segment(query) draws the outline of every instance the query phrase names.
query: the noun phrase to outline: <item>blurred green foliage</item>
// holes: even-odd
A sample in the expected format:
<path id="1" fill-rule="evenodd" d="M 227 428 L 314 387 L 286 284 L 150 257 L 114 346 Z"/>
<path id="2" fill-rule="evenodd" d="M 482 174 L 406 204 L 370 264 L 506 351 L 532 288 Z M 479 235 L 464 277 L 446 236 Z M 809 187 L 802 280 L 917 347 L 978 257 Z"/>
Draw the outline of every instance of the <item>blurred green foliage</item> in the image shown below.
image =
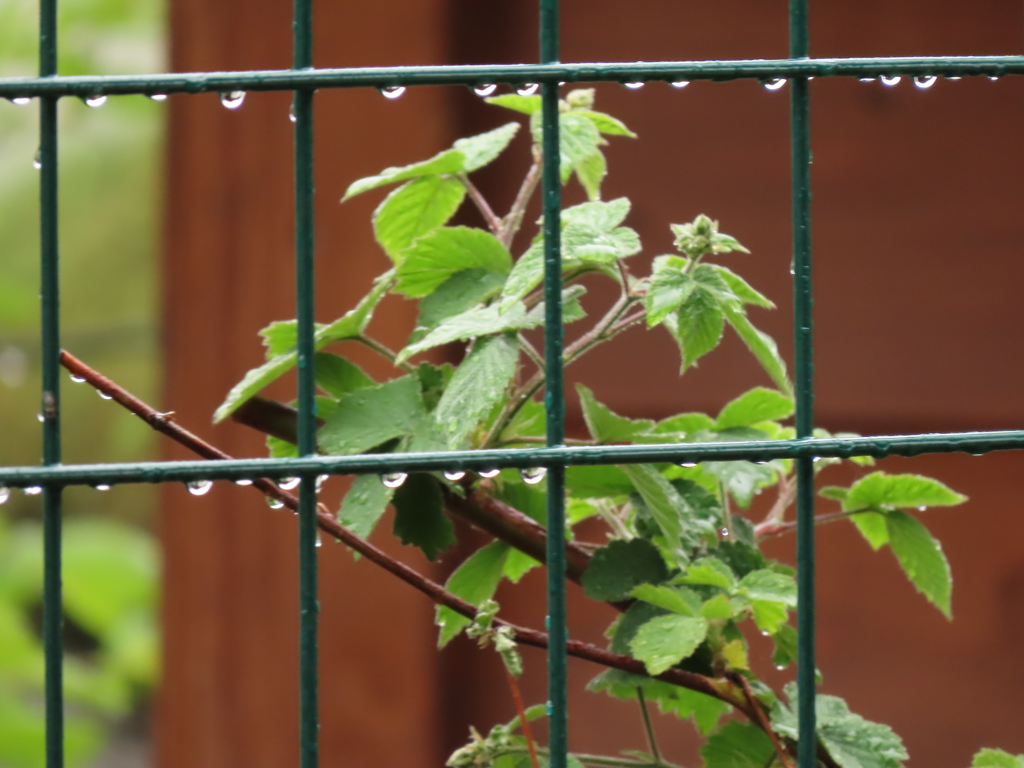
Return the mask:
<path id="1" fill-rule="evenodd" d="M 154 400 L 159 392 L 157 263 L 163 114 L 167 106 L 141 97 L 120 97 L 95 110 L 72 98 L 60 103 L 60 214 L 63 346 L 144 398 Z M 64 580 L 67 651 L 65 663 L 68 765 L 83 765 L 95 759 L 113 727 L 143 702 L 156 681 L 159 655 L 155 619 L 158 602 L 159 560 L 156 544 L 146 529 L 154 520 L 156 489 L 146 486 L 124 486 L 105 493 L 87 488 L 68 488 L 65 494 Z M 38 173 L 32 165 L 38 143 L 38 108 L 0 100 L 0 465 L 26 465 L 40 462 L 39 395 L 39 274 Z M 0 511 L 0 767 L 43 766 L 42 651 L 39 635 L 41 580 L 40 497 L 14 493 Z M 59 21 L 60 73 L 69 75 L 161 71 L 164 59 L 164 7 L 155 0 L 61 0 Z M 96 396 L 89 387 L 67 383 L 62 388 L 65 462 L 139 461 L 156 456 L 153 435 L 142 422 Z M 0 0 L 0 77 L 30 75 L 36 71 L 38 8 L 26 0 Z"/>

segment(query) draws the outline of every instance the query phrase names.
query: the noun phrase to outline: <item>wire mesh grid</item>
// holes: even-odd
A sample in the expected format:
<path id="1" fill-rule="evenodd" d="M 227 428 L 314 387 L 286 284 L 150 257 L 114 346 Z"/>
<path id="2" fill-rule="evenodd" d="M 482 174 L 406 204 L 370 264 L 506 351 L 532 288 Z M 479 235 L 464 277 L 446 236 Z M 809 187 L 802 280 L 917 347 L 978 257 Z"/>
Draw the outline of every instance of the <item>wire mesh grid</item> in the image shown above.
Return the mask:
<path id="1" fill-rule="evenodd" d="M 539 0 L 541 58 L 538 64 L 314 69 L 312 0 L 294 0 L 292 70 L 63 77 L 57 74 L 57 0 L 40 0 L 39 78 L 0 78 L 0 98 L 39 100 L 40 130 L 42 407 L 44 446 L 42 467 L 0 467 L 0 488 L 44 489 L 44 641 L 46 661 L 46 762 L 51 768 L 63 765 L 61 598 L 61 500 L 68 485 L 300 477 L 299 512 L 300 624 L 300 764 L 305 768 L 318 765 L 316 482 L 318 475 L 450 470 L 545 467 L 548 471 L 548 531 L 549 701 L 551 766 L 563 768 L 567 760 L 564 470 L 571 465 L 792 458 L 797 465 L 799 768 L 815 767 L 814 457 L 903 456 L 960 451 L 974 454 L 1024 448 L 1024 431 L 977 432 L 846 438 L 813 438 L 814 417 L 809 80 L 815 77 L 955 77 L 1024 74 L 1024 56 L 861 58 L 809 58 L 807 0 L 790 0 L 790 56 L 781 60 L 677 61 L 626 63 L 559 63 L 559 0 Z M 63 465 L 61 452 L 57 106 L 60 98 L 134 94 L 154 96 L 238 91 L 294 91 L 296 309 L 298 321 L 298 458 Z M 786 80 L 791 84 L 791 134 L 796 421 L 796 437 L 792 440 L 581 447 L 564 445 L 563 341 L 559 217 L 561 201 L 558 154 L 558 93 L 564 83 L 723 80 L 733 79 Z M 539 83 L 542 95 L 546 410 L 545 448 L 347 456 L 316 456 L 314 313 L 313 115 L 315 90 L 333 88 L 387 88 L 433 85 L 479 86 L 497 82 L 517 86 Z"/>

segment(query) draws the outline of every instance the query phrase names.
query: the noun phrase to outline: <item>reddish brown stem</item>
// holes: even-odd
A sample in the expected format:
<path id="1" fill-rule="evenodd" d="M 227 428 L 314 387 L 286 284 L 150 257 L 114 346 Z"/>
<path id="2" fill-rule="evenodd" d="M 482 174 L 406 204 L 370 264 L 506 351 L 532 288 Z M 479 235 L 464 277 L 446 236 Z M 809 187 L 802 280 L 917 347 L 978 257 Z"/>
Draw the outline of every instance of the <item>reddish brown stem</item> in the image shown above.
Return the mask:
<path id="1" fill-rule="evenodd" d="M 772 728 L 768 718 L 759 702 L 755 697 L 749 683 L 743 675 L 738 673 L 732 673 L 727 676 L 741 688 L 754 715 L 756 724 L 768 735 L 779 758 L 784 768 L 794 768 L 789 754 Z"/>
<path id="2" fill-rule="evenodd" d="M 492 233 L 497 237 L 502 236 L 502 220 L 498 217 L 482 194 L 470 180 L 465 173 L 460 173 L 457 178 L 465 187 L 470 198 L 478 209 Z"/>
<path id="3" fill-rule="evenodd" d="M 522 731 L 527 743 L 527 747 L 529 752 L 533 768 L 540 768 L 536 747 L 519 688 L 515 677 L 507 667 L 503 665 L 505 670 L 507 680 L 516 708 L 520 721 Z"/>

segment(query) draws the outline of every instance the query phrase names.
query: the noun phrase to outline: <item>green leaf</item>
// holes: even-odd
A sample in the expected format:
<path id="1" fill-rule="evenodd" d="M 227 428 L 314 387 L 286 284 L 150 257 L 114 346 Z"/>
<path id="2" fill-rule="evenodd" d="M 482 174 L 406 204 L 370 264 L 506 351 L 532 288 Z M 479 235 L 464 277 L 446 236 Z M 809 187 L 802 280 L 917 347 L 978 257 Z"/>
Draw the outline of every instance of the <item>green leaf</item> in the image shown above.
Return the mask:
<path id="1" fill-rule="evenodd" d="M 506 247 L 491 234 L 483 229 L 460 226 L 438 228 L 420 237 L 402 253 L 402 259 L 396 271 L 398 281 L 395 290 L 412 298 L 422 297 L 428 295 L 455 273 L 466 269 L 479 268 L 507 275 L 512 268 L 512 259 Z"/>
<path id="2" fill-rule="evenodd" d="M 461 205 L 466 193 L 464 185 L 458 179 L 437 175 L 430 175 L 415 179 L 391 192 L 374 212 L 373 219 L 374 230 L 377 241 L 397 265 L 402 259 L 401 253 L 417 238 L 447 223 Z"/>
<path id="3" fill-rule="evenodd" d="M 388 167 L 376 175 L 357 180 L 350 185 L 342 198 L 342 202 L 355 196 L 382 186 L 430 175 L 441 174 L 454 174 L 464 171 L 465 157 L 461 151 L 449 149 L 427 160 L 400 167 Z"/>
<path id="4" fill-rule="evenodd" d="M 374 448 L 391 439 L 411 434 L 416 430 L 425 413 L 418 376 L 408 375 L 376 386 L 360 389 L 341 398 L 336 409 L 319 430 L 318 441 L 321 448 L 326 454 L 359 454 Z"/>
<path id="5" fill-rule="evenodd" d="M 667 418 L 657 423 L 653 431 L 660 433 L 682 433 L 688 435 L 707 429 L 711 429 L 714 425 L 714 421 L 704 413 L 681 413 Z"/>
<path id="6" fill-rule="evenodd" d="M 773 466 L 769 464 L 763 465 L 745 461 L 731 461 L 729 462 L 703 462 L 702 467 L 705 472 L 719 479 L 741 508 L 745 509 L 749 507 L 754 496 L 759 488 L 772 484 L 775 480 L 776 475 Z"/>
<path id="7" fill-rule="evenodd" d="M 622 197 L 607 201 L 592 201 L 575 205 L 561 211 L 562 226 L 575 225 L 591 228 L 600 232 L 608 233 L 618 229 L 628 215 L 631 209 L 631 204 L 628 198 Z"/>
<path id="8" fill-rule="evenodd" d="M 720 342 L 724 328 L 724 315 L 717 297 L 705 287 L 699 286 L 687 295 L 674 316 L 674 323 L 669 328 L 680 347 L 682 354 L 681 370 L 685 370 L 695 364 L 698 359 L 714 349 Z"/>
<path id="9" fill-rule="evenodd" d="M 512 311 L 502 314 L 496 304 L 481 307 L 478 306 L 446 319 L 434 329 L 415 342 L 410 344 L 398 353 L 397 360 L 399 364 L 418 354 L 434 347 L 460 340 L 468 340 L 526 329 L 538 326 L 543 322 L 541 318 L 527 314 L 522 304 L 518 304 Z"/>
<path id="10" fill-rule="evenodd" d="M 316 385 L 337 399 L 349 393 L 365 387 L 373 386 L 375 382 L 358 366 L 350 361 L 335 354 L 321 352 L 314 355 Z M 317 414 L 323 416 L 326 414 Z"/>
<path id="11" fill-rule="evenodd" d="M 766 569 L 762 569 L 750 573 L 739 581 L 737 590 L 752 600 L 761 600 L 777 602 L 790 607 L 795 607 L 797 603 L 797 586 L 794 578 Z"/>
<path id="12" fill-rule="evenodd" d="M 286 321 L 275 321 L 258 332 L 263 339 L 263 343 L 266 348 L 265 358 L 269 360 L 281 354 L 294 350 L 297 344 L 297 320 L 288 320 Z M 322 324 L 317 324 L 316 329 L 323 328 Z"/>
<path id="13" fill-rule="evenodd" d="M 837 486 L 824 486 L 818 492 L 821 497 L 834 500 L 841 502 L 844 502 L 848 495 L 849 489 Z"/>
<path id="14" fill-rule="evenodd" d="M 700 609 L 699 615 L 707 619 L 724 619 L 731 618 L 735 615 L 736 611 L 728 596 L 723 593 L 719 594 L 704 602 Z"/>
<path id="15" fill-rule="evenodd" d="M 658 256 L 654 261 L 652 269 L 651 283 L 645 298 L 645 305 L 647 309 L 647 326 L 654 327 L 664 321 L 667 317 L 676 312 L 698 287 L 697 282 L 682 270 L 688 262 L 675 256 Z"/>
<path id="16" fill-rule="evenodd" d="M 1015 756 L 1001 749 L 984 748 L 975 754 L 970 768 L 1024 768 L 1024 755 L 1019 755 Z"/>
<path id="17" fill-rule="evenodd" d="M 637 138 L 637 134 L 631 131 L 622 121 L 608 114 L 589 110 L 573 110 L 573 114 L 584 116 L 590 119 L 601 134 L 608 135 L 624 136 L 632 138 Z"/>
<path id="18" fill-rule="evenodd" d="M 587 596 L 596 600 L 614 602 L 627 599 L 634 587 L 643 584 L 656 584 L 668 578 L 668 569 L 656 546 L 648 540 L 638 538 L 629 541 L 613 540 L 608 545 L 596 551 L 581 579 L 581 583 Z"/>
<path id="19" fill-rule="evenodd" d="M 784 604 L 767 600 L 751 600 L 751 605 L 754 621 L 759 630 L 772 634 L 776 634 L 788 619 L 788 613 Z"/>
<path id="20" fill-rule="evenodd" d="M 563 163 L 567 163 L 575 167 L 587 161 L 598 149 L 603 142 L 596 126 L 592 120 L 585 116 L 572 112 L 560 114 L 559 121 L 559 147 Z M 539 145 L 541 142 L 538 130 L 535 140 Z"/>
<path id="21" fill-rule="evenodd" d="M 607 173 L 607 162 L 602 152 L 596 150 L 592 155 L 575 164 L 574 168 L 579 181 L 586 191 L 589 200 L 596 201 L 600 199 L 600 187 Z"/>
<path id="22" fill-rule="evenodd" d="M 416 329 L 409 343 L 415 343 L 446 319 L 467 311 L 499 293 L 505 282 L 505 274 L 477 268 L 456 272 L 420 302 Z"/>
<path id="23" fill-rule="evenodd" d="M 405 481 L 395 492 L 392 503 L 395 509 L 393 532 L 404 544 L 418 546 L 429 560 L 434 561 L 439 554 L 456 541 L 453 525 L 443 512 L 443 496 L 439 482 L 428 473 L 413 473 L 408 476 Z"/>
<path id="24" fill-rule="evenodd" d="M 331 343 L 359 336 L 367 326 L 374 310 L 386 293 L 391 284 L 393 271 L 389 271 L 375 279 L 375 286 L 356 306 L 341 318 L 327 325 L 319 326 L 314 333 L 314 349 L 319 350 Z M 230 392 L 214 414 L 214 423 L 219 423 L 229 416 L 242 404 L 296 365 L 298 357 L 297 352 L 293 349 L 275 356 L 258 368 L 250 370 Z"/>
<path id="25" fill-rule="evenodd" d="M 759 362 L 779 389 L 792 396 L 792 386 L 788 378 L 786 364 L 779 353 L 775 341 L 768 335 L 754 327 L 747 317 L 742 307 L 726 302 L 721 306 L 726 319 L 740 338 Z"/>
<path id="26" fill-rule="evenodd" d="M 958 505 L 966 500 L 966 496 L 957 493 L 938 481 L 923 476 L 911 474 L 890 475 L 878 470 L 858 480 L 849 490 L 844 506 L 847 511 L 868 507 L 899 508 Z"/>
<path id="27" fill-rule="evenodd" d="M 706 620 L 702 618 L 672 614 L 653 618 L 641 626 L 629 645 L 633 656 L 644 663 L 651 676 L 660 674 L 692 654 L 703 641 L 707 634 L 708 625 Z"/>
<path id="28" fill-rule="evenodd" d="M 647 583 L 638 585 L 630 591 L 630 595 L 635 598 L 680 615 L 689 616 L 696 616 L 701 615 L 701 598 L 694 591 L 684 588 Z"/>
<path id="29" fill-rule="evenodd" d="M 465 158 L 463 172 L 467 173 L 472 172 L 489 164 L 505 150 L 520 128 L 520 123 L 512 122 L 487 132 L 472 137 L 457 139 L 452 147 L 461 152 Z"/>
<path id="30" fill-rule="evenodd" d="M 793 399 L 777 391 L 759 387 L 755 387 L 726 404 L 717 417 L 716 428 L 720 430 L 740 426 L 752 426 L 763 421 L 775 421 L 784 419 L 791 415 L 795 408 Z"/>
<path id="31" fill-rule="evenodd" d="M 527 96 L 521 96 L 517 94 L 504 94 L 497 96 L 489 97 L 485 99 L 487 103 L 502 107 L 525 114 L 530 115 L 541 111 L 541 98 L 539 95 Z"/>
<path id="32" fill-rule="evenodd" d="M 616 669 L 609 669 L 596 676 L 588 685 L 588 690 L 607 693 L 612 696 L 626 701 L 638 699 L 637 688 L 642 689 L 646 701 L 658 703 L 660 710 L 664 713 L 672 713 L 683 719 L 693 717 L 701 733 L 706 734 L 714 728 L 720 717 L 729 711 L 729 705 L 708 695 L 663 682 L 646 676 L 630 674 Z"/>
<path id="33" fill-rule="evenodd" d="M 853 515 L 849 518 L 873 549 L 877 550 L 890 541 L 885 515 L 874 512 L 866 512 Z"/>
<path id="34" fill-rule="evenodd" d="M 797 660 L 798 650 L 797 634 L 794 628 L 788 624 L 782 624 L 773 634 L 774 647 L 772 659 L 773 665 L 778 669 L 786 667 Z"/>
<path id="35" fill-rule="evenodd" d="M 363 538 L 369 537 L 391 501 L 395 489 L 385 486 L 376 474 L 356 476 L 344 498 L 338 514 L 339 521 L 357 535 Z"/>
<path id="36" fill-rule="evenodd" d="M 451 575 L 445 585 L 448 591 L 478 607 L 493 596 L 501 579 L 503 571 L 510 549 L 506 542 L 494 541 L 480 549 L 464 561 Z M 438 647 L 443 648 L 464 628 L 472 623 L 472 619 L 467 618 L 444 606 L 438 605 L 435 622 L 440 628 Z"/>
<path id="37" fill-rule="evenodd" d="M 736 585 L 735 576 L 727 565 L 716 557 L 704 557 L 690 564 L 680 580 L 688 584 L 700 584 L 714 586 L 727 590 L 732 590 Z"/>
<path id="38" fill-rule="evenodd" d="M 951 575 L 949 566 L 940 544 L 917 519 L 903 512 L 893 511 L 885 515 L 891 548 L 909 579 L 922 594 L 945 614 L 947 618 L 951 618 Z"/>
<path id="39" fill-rule="evenodd" d="M 700 752 L 706 768 L 764 768 L 775 753 L 771 740 L 761 729 L 750 723 L 743 723 L 731 720 L 715 732 L 702 747 Z"/>
<path id="40" fill-rule="evenodd" d="M 597 466 L 578 465 L 566 467 L 566 490 L 571 497 L 589 499 L 626 496 L 634 492 L 635 487 L 629 476 L 620 468 L 613 465 Z"/>
<path id="41" fill-rule="evenodd" d="M 460 447 L 481 421 L 503 397 L 507 388 L 515 373 L 519 354 L 518 344 L 512 336 L 502 335 L 479 340 L 469 355 L 458 368 L 444 392 L 434 413 L 434 421 L 446 434 L 449 447 L 454 448 Z"/>
<path id="42" fill-rule="evenodd" d="M 682 498 L 674 487 L 651 465 L 621 465 L 621 469 L 630 479 L 657 523 L 673 555 L 680 550 L 682 529 L 681 518 L 690 513 L 689 506 Z"/>
<path id="43" fill-rule="evenodd" d="M 631 443 L 637 434 L 648 431 L 654 427 L 654 421 L 645 419 L 635 420 L 617 415 L 606 406 L 598 402 L 590 389 L 578 382 L 576 386 L 579 395 L 584 418 L 591 435 L 600 443 Z"/>
<path id="44" fill-rule="evenodd" d="M 718 265 L 710 265 L 719 275 L 730 291 L 735 297 L 745 304 L 750 304 L 769 309 L 775 309 L 774 303 L 747 283 L 744 279 L 724 266 Z"/>

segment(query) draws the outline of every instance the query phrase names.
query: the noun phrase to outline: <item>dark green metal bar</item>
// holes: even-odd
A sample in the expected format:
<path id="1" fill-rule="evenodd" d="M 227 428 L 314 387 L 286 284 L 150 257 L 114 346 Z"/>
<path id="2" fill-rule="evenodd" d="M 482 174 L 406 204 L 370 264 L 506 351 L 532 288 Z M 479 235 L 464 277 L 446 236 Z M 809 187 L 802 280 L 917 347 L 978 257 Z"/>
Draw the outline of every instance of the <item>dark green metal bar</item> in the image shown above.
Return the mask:
<path id="1" fill-rule="evenodd" d="M 565 402 L 564 398 L 561 254 L 561 192 L 559 114 L 559 81 L 545 81 L 542 85 L 543 184 L 545 331 L 545 397 L 547 446 L 561 446 L 564 442 Z M 552 768 L 565 768 L 567 761 L 567 640 L 565 534 L 565 469 L 561 466 L 549 467 L 547 479 L 547 612 L 550 641 L 548 649 L 548 703 L 550 764 Z M 540 43 L 541 63 L 548 64 L 558 62 L 560 41 L 559 0 L 540 0 Z"/>
<path id="2" fill-rule="evenodd" d="M 791 79 L 791 136 L 794 298 L 796 435 L 798 439 L 812 437 L 814 424 L 813 306 L 812 283 L 811 212 L 809 82 L 805 76 Z M 799 718 L 798 768 L 813 768 L 817 765 L 815 653 L 816 649 L 815 604 L 815 567 L 814 484 L 813 457 L 805 456 L 796 460 L 797 505 L 798 655 L 797 679 L 799 690 L 797 706 Z M 809 57 L 808 0 L 790 0 L 790 58 L 800 59 Z"/>
<path id="3" fill-rule="evenodd" d="M 296 90 L 294 97 L 295 131 L 295 255 L 297 310 L 298 390 L 298 446 L 300 456 L 307 457 L 316 455 L 316 418 L 314 348 L 315 289 L 314 134 L 313 91 Z M 302 473 L 299 494 L 300 661 L 300 768 L 317 768 L 319 762 L 318 671 L 318 584 L 316 499 L 316 474 Z M 294 67 L 299 70 L 313 67 L 313 23 L 312 0 L 295 0 L 293 25 Z"/>
<path id="4" fill-rule="evenodd" d="M 281 478 L 309 474 L 352 475 L 404 471 L 479 470 L 500 467 L 530 468 L 539 466 L 600 465 L 639 463 L 726 461 L 765 461 L 784 458 L 794 458 L 871 456 L 877 458 L 960 452 L 975 455 L 1008 450 L 1024 450 L 1024 431 L 1002 431 L 867 437 L 647 445 L 555 446 L 547 448 L 335 456 L 313 456 L 295 459 L 235 459 L 227 461 L 190 461 L 63 465 L 51 467 L 26 466 L 0 468 L 0 486 L 19 488 L 49 484 L 74 485 L 179 482 L 202 478 L 228 480 L 258 477 Z"/>
<path id="5" fill-rule="evenodd" d="M 42 380 L 43 462 L 46 467 L 60 465 L 62 457 L 60 410 L 60 318 L 58 184 L 58 96 L 47 96 L 40 101 L 40 175 Z M 62 630 L 62 501 L 63 487 L 59 484 L 47 484 L 44 488 L 43 517 L 44 572 L 43 627 L 45 670 L 46 762 L 47 768 L 61 768 L 64 764 L 63 661 Z M 55 76 L 57 71 L 57 0 L 40 0 L 39 72 L 42 78 Z"/>
<path id="6" fill-rule="evenodd" d="M 68 76 L 49 79 L 33 78 L 0 78 L 0 97 L 59 95 L 88 96 L 98 94 L 162 94 L 220 92 L 234 90 L 259 91 L 284 91 L 302 89 L 444 85 L 478 85 L 497 82 L 517 86 L 534 82 L 613 82 L 696 80 L 765 79 L 803 77 L 878 77 L 882 75 L 921 76 L 940 75 L 965 77 L 978 76 L 995 77 L 1024 74 L 1024 56 L 997 56 L 858 58 L 637 62 L 607 62 L 495 65 L 472 65 L 306 69 L 99 76 Z"/>

